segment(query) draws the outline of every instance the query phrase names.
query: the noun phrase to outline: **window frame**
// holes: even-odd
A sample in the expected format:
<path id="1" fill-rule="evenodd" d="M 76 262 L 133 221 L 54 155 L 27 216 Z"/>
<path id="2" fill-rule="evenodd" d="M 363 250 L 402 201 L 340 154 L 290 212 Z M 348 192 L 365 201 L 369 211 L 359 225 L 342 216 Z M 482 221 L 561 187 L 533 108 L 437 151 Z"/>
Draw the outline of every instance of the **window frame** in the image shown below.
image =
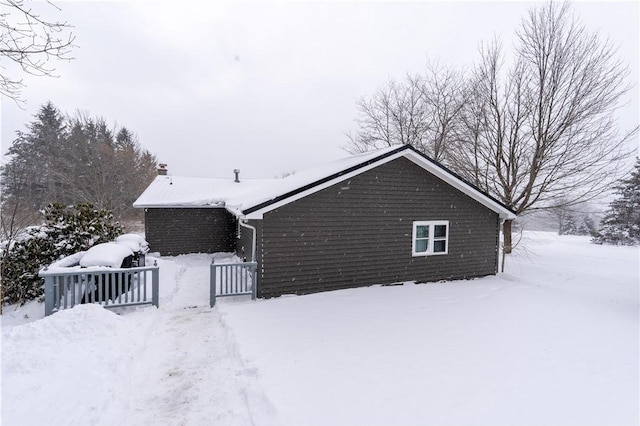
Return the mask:
<path id="1" fill-rule="evenodd" d="M 445 220 L 430 221 L 413 221 L 412 244 L 412 257 L 426 256 L 443 255 L 448 254 L 449 244 L 449 221 Z M 419 226 L 423 227 L 428 225 L 427 250 L 418 252 L 416 250 L 416 243 L 418 239 L 424 240 L 424 237 L 417 238 L 417 231 Z M 435 226 L 442 226 L 443 224 L 446 228 L 445 237 L 435 237 Z M 434 241 L 445 241 L 445 250 L 441 252 L 434 252 Z"/>

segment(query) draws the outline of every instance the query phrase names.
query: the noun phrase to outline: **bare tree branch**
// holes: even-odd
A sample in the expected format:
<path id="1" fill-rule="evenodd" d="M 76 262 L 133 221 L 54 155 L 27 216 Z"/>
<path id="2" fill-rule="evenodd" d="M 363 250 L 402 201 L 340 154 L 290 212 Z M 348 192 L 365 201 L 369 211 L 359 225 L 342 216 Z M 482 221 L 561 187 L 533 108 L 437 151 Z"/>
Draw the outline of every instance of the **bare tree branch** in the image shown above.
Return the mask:
<path id="1" fill-rule="evenodd" d="M 1 11 L 0 16 L 0 57 L 17 67 L 20 71 L 10 72 L 4 64 L 0 69 L 0 94 L 15 101 L 19 104 L 23 101 L 21 97 L 21 91 L 25 87 L 23 74 L 38 76 L 50 76 L 55 77 L 55 68 L 49 63 L 53 59 L 72 61 L 71 51 L 75 37 L 69 30 L 73 27 L 66 22 L 50 21 L 35 13 L 30 7 L 26 6 L 24 0 L 0 0 Z M 51 3 L 46 3 L 60 10 Z"/>

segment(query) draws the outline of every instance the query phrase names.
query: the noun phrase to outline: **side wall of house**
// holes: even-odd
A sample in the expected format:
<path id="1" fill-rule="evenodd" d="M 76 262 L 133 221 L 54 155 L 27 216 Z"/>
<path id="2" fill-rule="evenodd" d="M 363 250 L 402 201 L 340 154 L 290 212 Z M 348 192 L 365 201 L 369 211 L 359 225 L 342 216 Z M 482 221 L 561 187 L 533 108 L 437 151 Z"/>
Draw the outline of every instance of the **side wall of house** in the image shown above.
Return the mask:
<path id="1" fill-rule="evenodd" d="M 233 216 L 223 208 L 147 208 L 145 212 L 145 228 L 146 238 L 149 243 L 151 252 L 159 252 L 163 255 L 173 255 L 195 253 L 234 252 L 236 243 L 236 222 Z"/>
<path id="2" fill-rule="evenodd" d="M 258 233 L 261 268 L 260 297 L 270 297 L 288 293 L 300 294 L 377 284 L 384 284 L 408 281 L 424 282 L 478 277 L 497 273 L 499 219 L 497 214 L 408 160 L 399 158 L 348 180 L 286 205 L 265 214 Z M 448 255 L 412 257 L 413 221 L 449 220 Z"/>

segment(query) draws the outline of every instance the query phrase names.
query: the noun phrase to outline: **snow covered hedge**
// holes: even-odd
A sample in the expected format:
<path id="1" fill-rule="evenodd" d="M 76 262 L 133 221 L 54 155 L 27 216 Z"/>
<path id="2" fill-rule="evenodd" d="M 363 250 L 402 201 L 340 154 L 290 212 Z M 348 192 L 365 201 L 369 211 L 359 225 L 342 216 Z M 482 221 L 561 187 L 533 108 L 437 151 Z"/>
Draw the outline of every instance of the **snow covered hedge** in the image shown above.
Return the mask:
<path id="1" fill-rule="evenodd" d="M 67 207 L 57 204 L 51 204 L 44 209 L 45 221 L 44 225 L 27 228 L 22 236 L 15 241 L 3 242 L 0 246 L 2 286 L 2 304 L 23 304 L 27 301 L 40 297 L 43 293 L 43 280 L 37 275 L 40 269 L 56 260 L 73 253 L 85 250 L 98 243 L 111 241 L 124 232 L 118 222 L 113 222 L 113 214 L 105 209 L 96 209 L 90 204 L 79 204 Z"/>

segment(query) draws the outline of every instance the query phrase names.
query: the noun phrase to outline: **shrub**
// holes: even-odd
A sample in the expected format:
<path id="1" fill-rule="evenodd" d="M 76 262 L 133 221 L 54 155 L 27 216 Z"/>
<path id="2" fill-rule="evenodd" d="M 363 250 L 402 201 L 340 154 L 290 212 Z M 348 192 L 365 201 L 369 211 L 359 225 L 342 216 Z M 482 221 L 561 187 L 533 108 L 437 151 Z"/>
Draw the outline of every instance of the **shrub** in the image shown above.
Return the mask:
<path id="1" fill-rule="evenodd" d="M 95 208 L 90 204 L 79 204 L 67 207 L 57 204 L 49 204 L 44 211 L 45 224 L 39 226 L 27 228 L 22 236 L 11 242 L 5 242 L 0 246 L 2 285 L 2 304 L 24 303 L 42 296 L 44 280 L 39 277 L 38 273 L 41 268 L 62 257 L 87 249 L 97 243 L 111 241 L 124 232 L 118 222 L 113 222 L 113 215 L 109 210 Z"/>

